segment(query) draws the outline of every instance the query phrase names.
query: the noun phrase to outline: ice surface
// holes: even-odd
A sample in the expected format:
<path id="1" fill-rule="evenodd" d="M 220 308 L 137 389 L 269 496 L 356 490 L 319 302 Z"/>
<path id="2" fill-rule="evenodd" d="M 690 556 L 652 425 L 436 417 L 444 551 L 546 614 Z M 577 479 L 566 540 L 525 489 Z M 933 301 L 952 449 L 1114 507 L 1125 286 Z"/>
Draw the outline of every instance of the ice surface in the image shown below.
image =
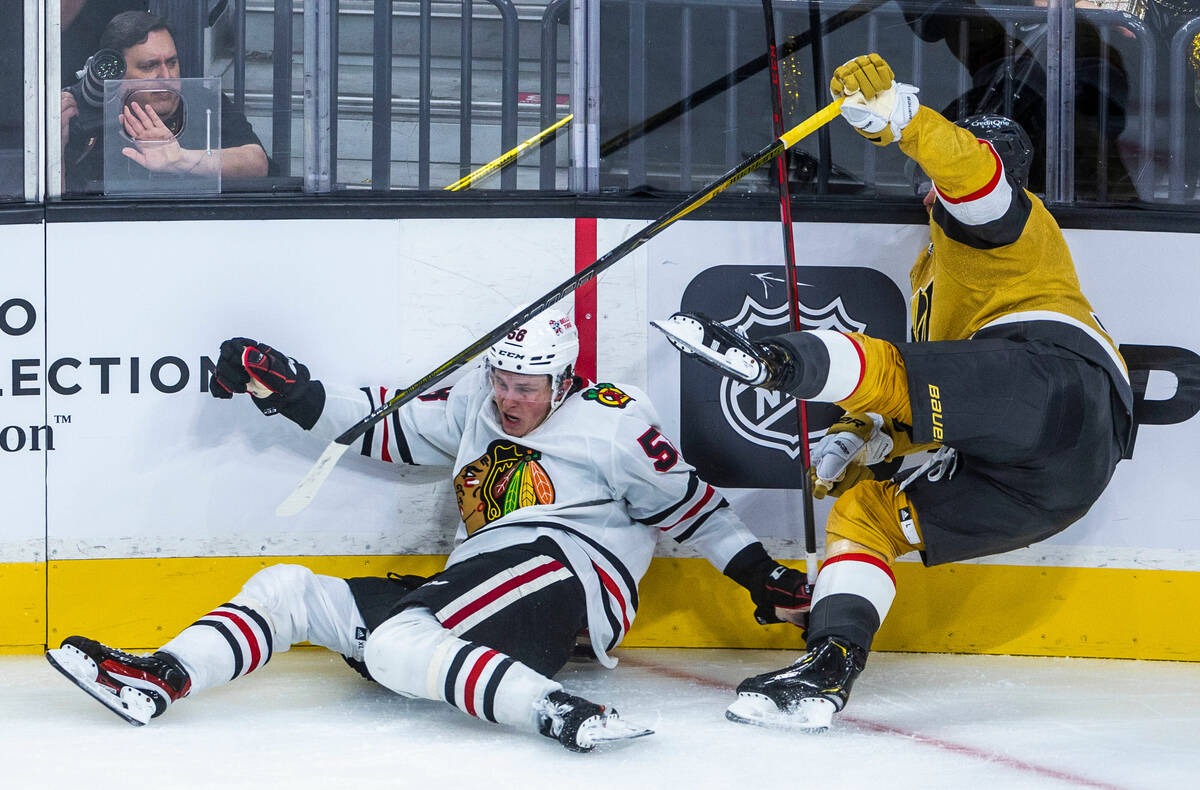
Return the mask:
<path id="1" fill-rule="evenodd" d="M 333 653 L 294 649 L 247 678 L 183 701 L 144 728 L 129 726 L 57 674 L 41 656 L 0 656 L 0 787 L 16 789 L 57 787 L 220 788 L 500 788 L 741 788 L 753 790 L 825 788 L 887 790 L 910 788 L 1192 788 L 1200 775 L 1200 664 L 875 653 L 833 729 L 822 735 L 804 735 L 731 724 L 722 715 L 740 678 L 787 664 L 794 656 L 776 651 L 623 649 L 614 672 L 592 664 L 571 664 L 558 676 L 570 691 L 618 708 L 625 718 L 657 730 L 655 735 L 584 755 L 569 753 L 547 739 L 474 720 L 442 703 L 404 699 L 358 677 Z"/>

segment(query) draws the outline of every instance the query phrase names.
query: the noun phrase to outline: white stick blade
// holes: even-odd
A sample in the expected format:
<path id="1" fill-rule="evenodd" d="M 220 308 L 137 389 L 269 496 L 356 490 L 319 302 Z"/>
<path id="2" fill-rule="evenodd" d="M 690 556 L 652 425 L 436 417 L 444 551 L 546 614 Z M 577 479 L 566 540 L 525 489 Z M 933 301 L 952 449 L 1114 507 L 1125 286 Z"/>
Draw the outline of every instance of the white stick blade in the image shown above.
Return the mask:
<path id="1" fill-rule="evenodd" d="M 307 474 L 290 494 L 276 509 L 276 516 L 292 516 L 302 511 L 310 504 L 333 469 L 344 453 L 349 449 L 349 445 L 331 442 Z"/>

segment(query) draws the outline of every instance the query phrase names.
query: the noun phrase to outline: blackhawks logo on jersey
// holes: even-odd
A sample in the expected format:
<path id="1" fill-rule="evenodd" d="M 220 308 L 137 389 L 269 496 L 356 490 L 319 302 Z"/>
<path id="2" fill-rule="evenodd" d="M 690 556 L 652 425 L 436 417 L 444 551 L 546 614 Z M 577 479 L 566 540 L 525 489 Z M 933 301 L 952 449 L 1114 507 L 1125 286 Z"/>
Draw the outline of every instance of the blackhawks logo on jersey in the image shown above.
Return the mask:
<path id="1" fill-rule="evenodd" d="M 454 484 L 461 517 L 469 535 L 499 518 L 523 507 L 554 503 L 555 489 L 549 476 L 540 462 L 541 453 L 513 442 L 497 440 L 492 442 L 482 456 L 464 466 L 455 477 Z"/>
<path id="2" fill-rule="evenodd" d="M 623 409 L 629 403 L 634 399 L 623 391 L 610 383 L 598 383 L 583 393 L 582 397 L 587 400 L 591 400 L 605 406 Z"/>

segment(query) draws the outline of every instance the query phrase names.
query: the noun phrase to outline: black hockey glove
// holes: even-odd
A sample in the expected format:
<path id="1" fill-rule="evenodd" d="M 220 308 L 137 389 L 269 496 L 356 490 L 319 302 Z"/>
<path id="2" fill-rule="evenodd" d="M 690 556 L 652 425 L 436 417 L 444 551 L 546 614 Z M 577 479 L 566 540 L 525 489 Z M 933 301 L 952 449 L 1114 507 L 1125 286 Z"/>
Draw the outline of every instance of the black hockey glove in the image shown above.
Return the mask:
<path id="1" fill-rule="evenodd" d="M 756 607 L 754 614 L 756 620 L 761 624 L 789 622 L 806 631 L 812 591 L 808 588 L 806 574 L 782 565 L 771 558 L 760 543 L 754 543 L 741 550 L 729 563 L 723 573 L 748 590 Z M 780 616 L 776 609 L 784 610 L 785 617 Z"/>
<path id="2" fill-rule="evenodd" d="M 315 424 L 323 409 L 325 396 L 324 389 L 320 382 L 311 378 L 307 366 L 265 345 L 251 339 L 238 337 L 223 342 L 209 388 L 214 398 L 231 398 L 234 393 L 249 392 L 256 407 L 265 415 L 281 414 L 307 430 Z"/>
<path id="3" fill-rule="evenodd" d="M 235 394 L 246 392 L 246 386 L 250 378 L 242 363 L 243 352 L 247 345 L 255 345 L 255 341 L 244 338 L 234 338 L 221 343 L 219 356 L 211 378 L 209 389 L 211 395 L 216 398 L 229 399 Z"/>

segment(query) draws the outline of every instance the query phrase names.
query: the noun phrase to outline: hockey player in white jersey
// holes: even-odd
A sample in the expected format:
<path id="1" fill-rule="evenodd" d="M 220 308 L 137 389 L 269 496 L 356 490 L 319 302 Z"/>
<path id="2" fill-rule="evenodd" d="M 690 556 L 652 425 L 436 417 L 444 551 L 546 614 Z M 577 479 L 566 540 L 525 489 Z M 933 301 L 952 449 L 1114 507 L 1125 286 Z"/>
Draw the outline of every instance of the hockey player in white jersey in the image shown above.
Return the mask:
<path id="1" fill-rule="evenodd" d="M 774 562 L 716 490 L 702 480 L 659 430 L 659 419 L 644 393 L 629 386 L 584 381 L 573 374 L 578 348 L 577 333 L 568 315 L 551 311 L 539 315 L 488 350 L 485 362 L 454 386 L 427 393 L 399 409 L 362 438 L 362 452 L 385 462 L 450 466 L 461 516 L 456 545 L 444 570 L 429 580 L 417 577 L 342 579 L 317 575 L 298 565 L 275 565 L 255 574 L 233 600 L 207 613 L 152 655 L 135 657 L 75 635 L 47 654 L 50 662 L 83 689 L 133 724 L 144 724 L 177 700 L 259 669 L 276 653 L 304 640 L 338 651 L 362 674 L 403 695 L 445 701 L 470 715 L 550 736 L 571 750 L 588 751 L 600 742 L 650 734 L 603 707 L 568 693 L 551 677 L 566 663 L 582 633 L 604 667 L 617 665 L 609 654 L 636 620 L 638 587 L 660 535 L 690 545 L 750 593 L 759 622 L 802 621 L 809 604 L 805 575 Z M 223 343 L 209 391 L 221 399 L 246 391 L 264 414 L 282 414 L 305 429 L 332 439 L 389 396 L 386 388 L 338 389 L 311 378 L 305 366 L 254 340 L 235 338 Z"/>

